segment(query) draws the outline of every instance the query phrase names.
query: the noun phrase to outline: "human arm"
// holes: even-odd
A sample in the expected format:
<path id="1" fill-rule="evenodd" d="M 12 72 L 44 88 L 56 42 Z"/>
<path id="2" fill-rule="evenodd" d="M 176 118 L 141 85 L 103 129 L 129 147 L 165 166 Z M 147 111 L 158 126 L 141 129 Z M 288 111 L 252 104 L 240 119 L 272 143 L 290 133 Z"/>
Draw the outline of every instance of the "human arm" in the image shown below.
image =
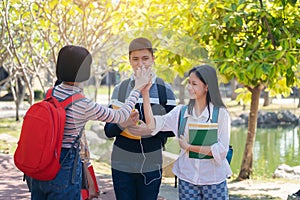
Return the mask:
<path id="1" fill-rule="evenodd" d="M 179 139 L 178 139 L 180 147 L 185 150 L 188 151 L 190 151 L 203 154 L 206 155 L 212 156 L 211 147 L 212 146 L 204 146 L 192 145 L 188 143 L 187 138 L 182 135 L 181 135 Z"/>
<path id="2" fill-rule="evenodd" d="M 225 108 L 221 108 L 219 109 L 218 126 L 218 142 L 212 145 L 211 147 L 211 151 L 214 158 L 218 163 L 220 163 L 224 160 L 226 160 L 227 153 L 229 149 L 230 134 L 230 130 L 231 126 L 230 116 L 228 112 Z"/>
<path id="3" fill-rule="evenodd" d="M 129 96 L 126 101 L 119 109 L 115 109 L 107 108 L 98 104 L 94 103 L 94 105 L 90 105 L 87 109 L 86 116 L 87 114 L 87 120 L 98 120 L 106 122 L 117 123 L 122 123 L 126 121 L 130 116 L 131 112 L 133 109 L 139 97 L 140 93 L 144 86 L 150 82 L 151 78 L 150 74 L 149 69 L 147 69 L 141 68 L 143 69 L 138 69 L 136 73 L 135 80 L 136 83 L 134 89 L 131 91 Z"/>
<path id="4" fill-rule="evenodd" d="M 115 137 L 119 135 L 127 128 L 129 132 L 132 132 L 128 129 L 131 127 L 135 127 L 137 122 L 139 118 L 139 114 L 137 110 L 138 109 L 133 109 L 131 113 L 129 118 L 124 122 L 119 124 L 113 123 L 106 123 L 104 127 L 104 131 L 106 136 L 109 138 Z"/>
<path id="5" fill-rule="evenodd" d="M 151 106 L 150 101 L 150 96 L 149 91 L 151 87 L 152 84 L 150 82 L 149 84 L 145 86 L 141 92 L 143 97 L 143 105 L 145 120 L 147 126 L 150 130 L 154 130 L 155 128 L 155 122 Z"/>

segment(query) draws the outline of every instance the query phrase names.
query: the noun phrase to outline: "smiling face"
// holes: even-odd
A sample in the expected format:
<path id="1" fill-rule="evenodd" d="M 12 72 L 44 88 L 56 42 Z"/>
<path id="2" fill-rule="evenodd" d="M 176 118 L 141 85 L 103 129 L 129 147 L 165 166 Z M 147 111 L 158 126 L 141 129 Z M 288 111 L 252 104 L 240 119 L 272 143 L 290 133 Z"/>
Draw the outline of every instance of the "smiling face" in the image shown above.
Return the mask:
<path id="1" fill-rule="evenodd" d="M 141 67 L 144 66 L 147 68 L 151 67 L 153 65 L 155 57 L 153 55 L 148 49 L 143 49 L 139 50 L 136 50 L 131 52 L 129 56 L 130 65 L 131 65 L 134 72 L 135 74 L 136 72 L 136 70 Z"/>
<path id="2" fill-rule="evenodd" d="M 189 75 L 188 84 L 187 88 L 189 93 L 190 99 L 195 99 L 195 100 L 204 98 L 205 100 L 208 90 L 208 86 L 202 82 L 194 72 L 193 72 Z"/>

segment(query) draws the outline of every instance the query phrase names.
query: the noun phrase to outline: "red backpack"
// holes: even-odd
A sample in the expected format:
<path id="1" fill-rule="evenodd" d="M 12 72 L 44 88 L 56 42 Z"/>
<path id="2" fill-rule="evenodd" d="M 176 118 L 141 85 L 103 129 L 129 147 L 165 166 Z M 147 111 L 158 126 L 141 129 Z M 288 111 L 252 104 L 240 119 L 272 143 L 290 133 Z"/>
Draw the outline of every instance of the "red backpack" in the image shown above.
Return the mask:
<path id="1" fill-rule="evenodd" d="M 26 175 L 38 180 L 53 180 L 60 169 L 60 158 L 66 115 L 66 108 L 76 101 L 85 97 L 79 93 L 72 95 L 60 103 L 56 98 L 52 96 L 53 87 L 47 91 L 46 97 L 43 101 L 33 104 L 26 113 L 23 122 L 20 136 L 16 150 L 14 154 L 14 161 L 17 168 L 26 174 Z"/>

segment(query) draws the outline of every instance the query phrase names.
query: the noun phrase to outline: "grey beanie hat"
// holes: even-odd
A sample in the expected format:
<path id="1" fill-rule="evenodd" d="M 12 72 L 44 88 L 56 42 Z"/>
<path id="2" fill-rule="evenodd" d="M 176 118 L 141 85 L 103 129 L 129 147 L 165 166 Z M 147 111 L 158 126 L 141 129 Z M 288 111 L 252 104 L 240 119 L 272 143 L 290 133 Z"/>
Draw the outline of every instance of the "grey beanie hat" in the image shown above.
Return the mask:
<path id="1" fill-rule="evenodd" d="M 67 45 L 62 48 L 59 52 L 57 60 L 56 70 L 57 78 L 62 81 L 71 82 L 82 82 L 88 80 L 90 77 L 91 65 L 92 61 L 92 57 L 88 50 L 83 47 L 70 45 Z"/>

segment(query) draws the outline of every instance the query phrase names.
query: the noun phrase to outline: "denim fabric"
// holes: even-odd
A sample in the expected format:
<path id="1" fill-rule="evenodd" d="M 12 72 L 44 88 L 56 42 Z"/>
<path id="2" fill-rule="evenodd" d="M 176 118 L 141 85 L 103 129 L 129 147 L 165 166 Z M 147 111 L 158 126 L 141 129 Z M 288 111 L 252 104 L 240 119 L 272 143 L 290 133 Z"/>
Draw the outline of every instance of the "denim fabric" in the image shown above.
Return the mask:
<path id="1" fill-rule="evenodd" d="M 73 175 L 75 176 L 74 183 L 72 183 L 72 174 L 74 166 L 75 157 L 78 152 L 73 148 L 67 156 L 68 149 L 62 148 L 60 160 L 61 161 L 66 158 L 63 163 L 60 170 L 55 179 L 48 181 L 42 181 L 34 179 L 32 181 L 32 185 L 31 200 L 61 200 L 65 199 L 80 200 L 81 196 L 82 173 L 81 160 L 78 154 L 78 160 L 76 168 L 76 173 Z"/>
<path id="2" fill-rule="evenodd" d="M 156 171 L 149 172 L 141 174 L 142 173 L 133 173 L 123 172 L 112 168 L 112 172 L 113 182 L 115 194 L 117 200 L 157 200 L 158 195 L 161 182 L 161 173 L 162 173 L 161 169 Z"/>

